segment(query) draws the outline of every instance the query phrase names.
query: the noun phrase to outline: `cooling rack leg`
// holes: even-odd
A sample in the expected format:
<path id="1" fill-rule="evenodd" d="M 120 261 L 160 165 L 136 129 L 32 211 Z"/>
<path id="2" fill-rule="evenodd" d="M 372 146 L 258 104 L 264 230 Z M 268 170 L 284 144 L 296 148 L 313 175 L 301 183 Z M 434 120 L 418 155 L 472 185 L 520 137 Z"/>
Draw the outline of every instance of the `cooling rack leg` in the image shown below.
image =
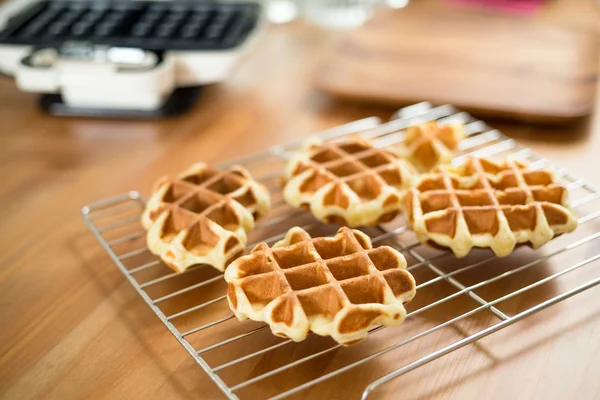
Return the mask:
<path id="1" fill-rule="evenodd" d="M 364 390 L 361 399 L 366 400 L 369 396 L 371 392 L 381 385 L 386 383 L 404 374 L 454 351 L 506 327 L 511 325 L 527 317 L 595 286 L 600 284 L 600 277 L 589 282 L 548 300 L 519 314 L 507 319 L 443 348 L 436 351 L 386 375 L 370 383 Z"/>

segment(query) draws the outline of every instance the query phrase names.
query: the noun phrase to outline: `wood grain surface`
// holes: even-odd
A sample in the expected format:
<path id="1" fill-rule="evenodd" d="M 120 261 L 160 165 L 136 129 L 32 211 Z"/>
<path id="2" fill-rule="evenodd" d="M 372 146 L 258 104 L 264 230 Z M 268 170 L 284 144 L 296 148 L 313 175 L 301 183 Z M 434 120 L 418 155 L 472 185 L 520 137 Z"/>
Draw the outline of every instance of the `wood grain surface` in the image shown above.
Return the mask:
<path id="1" fill-rule="evenodd" d="M 145 196 L 156 178 L 167 173 L 176 173 L 196 161 L 221 162 L 326 128 L 367 116 L 389 117 L 394 109 L 336 102 L 311 87 L 318 62 L 343 36 L 299 23 L 273 27 L 228 83 L 210 87 L 192 112 L 179 118 L 157 121 L 120 121 L 52 118 L 37 110 L 36 96 L 19 92 L 10 79 L 0 80 L 0 381 L 0 397 L 8 399 L 78 399 L 101 398 L 138 399 L 223 399 L 222 393 L 164 327 L 114 265 L 82 222 L 79 211 L 84 204 L 138 188 Z M 386 384 L 374 392 L 372 398 L 443 399 L 589 399 L 600 398 L 600 339 L 600 288 L 596 287 Z M 493 121 L 489 123 L 590 182 L 600 186 L 600 107 L 596 105 L 592 116 L 567 127 L 544 128 Z M 431 327 L 476 305 L 464 295 L 445 306 L 413 318 L 404 328 L 387 329 L 352 349 L 337 350 L 268 380 L 265 385 L 238 392 L 244 399 L 277 393 L 340 367 L 425 328 Z M 330 399 L 357 399 L 366 384 L 390 370 L 498 321 L 488 311 L 474 316 L 304 392 L 293 398 Z M 553 258 L 515 279 L 501 281 L 477 293 L 490 301 L 598 253 L 598 240 Z M 248 363 L 222 373 L 225 380 L 232 385 L 332 344 L 313 336 L 302 345 L 287 345 Z M 500 305 L 509 316 L 600 275 L 600 262 L 595 262 L 535 290 Z M 535 252 L 525 247 L 514 255 L 460 277 L 466 284 L 497 275 L 549 252 L 548 248 Z M 215 366 L 236 356 L 236 351 L 252 351 L 280 340 L 263 331 L 230 351 L 209 352 L 206 359 Z M 195 343 L 215 343 L 227 334 L 247 332 L 260 325 L 231 320 L 221 330 L 189 340 Z M 151 293 L 154 297 L 213 275 L 207 270 L 199 270 Z M 410 304 L 412 309 L 452 292 L 452 287 L 432 285 Z M 164 306 L 175 310 L 224 290 L 221 284 Z M 559 237 L 555 247 L 600 230 L 598 221 L 589 221 L 576 234 Z M 224 311 L 218 308 L 194 315 L 180 322 L 184 328 Z M 449 258 L 440 266 L 449 271 L 465 264 Z M 431 278 L 425 270 L 415 273 L 419 282 Z M 468 261 L 487 255 L 477 252 Z"/>
<path id="2" fill-rule="evenodd" d="M 595 30 L 582 23 L 575 25 L 554 22 L 544 11 L 534 18 L 483 13 L 425 1 L 401 10 L 382 12 L 360 29 L 350 34 L 322 63 L 317 74 L 316 85 L 327 93 L 340 98 L 390 106 L 400 106 L 424 100 L 454 104 L 464 109 L 482 114 L 549 123 L 564 122 L 589 114 L 593 110 L 600 43 Z M 600 21 L 600 11 L 592 9 L 590 17 Z M 426 74 L 429 79 L 414 79 Z"/>

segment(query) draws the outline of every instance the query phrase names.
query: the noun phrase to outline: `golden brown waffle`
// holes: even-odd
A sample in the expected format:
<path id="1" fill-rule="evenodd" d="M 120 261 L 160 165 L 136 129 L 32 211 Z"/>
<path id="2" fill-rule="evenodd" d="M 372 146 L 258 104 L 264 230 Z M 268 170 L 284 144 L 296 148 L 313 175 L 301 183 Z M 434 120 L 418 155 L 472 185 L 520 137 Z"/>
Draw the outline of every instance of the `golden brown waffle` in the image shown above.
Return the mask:
<path id="1" fill-rule="evenodd" d="M 266 188 L 255 181 L 245 169 L 239 166 L 232 167 L 226 171 L 218 171 L 203 163 L 199 163 L 192 166 L 176 179 L 161 179 L 157 184 L 142 216 L 142 224 L 148 230 L 147 237 L 148 248 L 174 270 L 180 272 L 195 264 L 209 264 L 222 272 L 229 261 L 241 254 L 247 241 L 246 232 L 254 227 L 254 219 L 262 217 L 270 208 L 270 197 Z"/>
<path id="2" fill-rule="evenodd" d="M 309 234 L 300 228 L 296 227 L 287 232 L 286 238 L 271 248 L 265 243 L 261 243 L 248 255 L 235 260 L 225 271 L 225 278 L 228 283 L 228 300 L 233 313 L 241 320 L 248 319 L 267 322 L 274 334 L 297 341 L 303 341 L 310 331 L 323 336 L 330 336 L 342 345 L 351 345 L 365 338 L 370 327 L 376 325 L 394 326 L 402 322 L 407 314 L 404 305 L 414 297 L 416 291 L 414 278 L 406 269 L 406 262 L 402 254 L 387 246 L 372 249 L 370 238 L 361 232 L 344 227 L 340 229 L 334 237 L 311 238 Z"/>
<path id="3" fill-rule="evenodd" d="M 423 175 L 403 199 L 403 208 L 420 242 L 433 244 L 451 249 L 458 258 L 468 254 L 472 247 L 490 247 L 498 257 L 508 255 L 518 243 L 530 243 L 535 249 L 560 234 L 573 231 L 578 225 L 569 207 L 567 189 L 556 182 L 551 172 L 547 170 L 531 170 L 523 163 L 511 159 L 499 164 L 485 159 L 469 158 L 464 164 L 455 169 L 443 168 L 439 172 Z"/>
<path id="4" fill-rule="evenodd" d="M 392 220 L 400 211 L 400 199 L 405 190 L 411 186 L 413 176 L 416 172 L 411 165 L 388 151 L 375 148 L 369 141 L 358 136 L 356 136 L 337 142 L 323 142 L 318 139 L 311 139 L 305 143 L 303 150 L 289 161 L 284 172 L 285 185 L 283 192 L 284 199 L 294 207 L 308 206 L 317 219 L 327 223 L 337 223 L 353 227 L 371 225 Z"/>
<path id="5" fill-rule="evenodd" d="M 410 127 L 405 131 L 404 141 L 396 148 L 399 156 L 408 160 L 421 172 L 427 172 L 436 166 L 442 164 L 449 164 L 454 156 L 460 142 L 465 138 L 464 126 L 457 124 L 441 125 L 435 121 Z"/>

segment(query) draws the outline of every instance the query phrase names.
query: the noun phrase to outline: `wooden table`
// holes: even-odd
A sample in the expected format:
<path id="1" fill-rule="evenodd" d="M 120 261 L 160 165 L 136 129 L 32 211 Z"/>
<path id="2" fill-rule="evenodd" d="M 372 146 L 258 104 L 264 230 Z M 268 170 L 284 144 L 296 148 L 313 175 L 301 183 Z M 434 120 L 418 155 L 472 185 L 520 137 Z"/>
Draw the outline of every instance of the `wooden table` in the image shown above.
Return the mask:
<path id="1" fill-rule="evenodd" d="M 273 27 L 237 74 L 227 83 L 209 88 L 194 110 L 183 117 L 160 121 L 118 121 L 52 118 L 37 110 L 36 96 L 19 92 L 10 80 L 0 81 L 0 286 L 0 395 L 6 398 L 223 398 L 221 392 L 172 337 L 143 302 L 86 229 L 78 213 L 82 205 L 137 188 L 146 194 L 158 175 L 178 172 L 194 161 L 220 162 L 328 127 L 371 115 L 388 117 L 393 110 L 333 102 L 312 89 L 310 84 L 317 60 L 339 36 L 299 23 Z M 390 382 L 374 393 L 374 398 L 428 399 L 433 398 L 533 398 L 600 398 L 600 339 L 600 288 L 595 288 Z M 570 127 L 547 128 L 496 122 L 494 126 L 593 183 L 600 184 L 600 105 L 592 118 Z M 335 379 L 334 385 L 304 393 L 312 398 L 343 398 L 364 388 L 364 379 L 352 372 Z M 459 324 L 430 340 L 430 346 L 464 337 L 490 318 L 484 317 Z M 556 262 L 572 262 L 581 254 L 593 255 L 600 245 L 596 240 L 572 257 Z M 596 262 L 577 276 L 588 279 L 600 276 L 600 263 Z M 337 352 L 319 363 L 322 372 L 345 357 Z M 382 374 L 384 360 L 374 363 L 366 383 Z M 418 348 L 410 348 L 410 353 L 393 353 L 406 362 L 422 354 Z M 534 298 L 555 294 L 564 287 L 558 284 Z M 516 311 L 533 301 L 530 297 L 509 306 Z M 597 221 L 587 228 L 600 231 Z"/>

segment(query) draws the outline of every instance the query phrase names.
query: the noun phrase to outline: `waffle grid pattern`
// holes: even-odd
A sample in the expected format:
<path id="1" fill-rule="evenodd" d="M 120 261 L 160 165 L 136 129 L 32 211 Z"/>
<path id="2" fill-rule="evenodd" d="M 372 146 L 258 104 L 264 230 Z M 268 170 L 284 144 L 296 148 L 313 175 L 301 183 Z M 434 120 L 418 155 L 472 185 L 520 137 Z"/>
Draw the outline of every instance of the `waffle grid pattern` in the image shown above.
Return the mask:
<path id="1" fill-rule="evenodd" d="M 419 240 L 450 248 L 458 258 L 468 254 L 472 247 L 490 247 L 497 256 L 509 255 L 517 244 L 529 242 L 536 249 L 557 235 L 574 230 L 578 224 L 568 207 L 568 193 L 565 187 L 556 183 L 551 173 L 546 170 L 528 170 L 526 165 L 514 160 L 507 160 L 501 165 L 485 159 L 471 158 L 456 170 L 446 169 L 422 176 L 414 188 L 410 190 L 404 200 L 404 210 Z"/>
<path id="2" fill-rule="evenodd" d="M 158 255 L 174 270 L 180 272 L 195 264 L 208 264 L 222 271 L 230 260 L 241 254 L 247 241 L 246 232 L 254 227 L 254 219 L 262 216 L 269 210 L 269 196 L 266 188 L 254 181 L 246 170 L 239 166 L 235 166 L 226 171 L 217 171 L 200 162 L 191 167 L 178 178 L 174 180 L 163 179 L 158 182 L 142 216 L 142 223 L 148 232 L 147 237 L 148 247 L 154 254 Z"/>
<path id="3" fill-rule="evenodd" d="M 457 124 L 442 125 L 435 121 L 430 122 L 410 127 L 405 131 L 404 141 L 398 146 L 397 150 L 399 157 L 408 159 L 420 172 L 427 172 L 436 166 L 450 163 L 460 143 L 466 136 L 463 125 Z"/>
<path id="4" fill-rule="evenodd" d="M 352 227 L 371 225 L 391 221 L 400 211 L 400 200 L 404 191 L 410 187 L 415 172 L 413 167 L 403 160 L 399 159 L 391 152 L 376 148 L 368 141 L 357 136 L 341 142 L 323 142 L 319 140 L 309 140 L 303 151 L 287 164 L 284 176 L 286 182 L 283 192 L 285 200 L 294 207 L 308 206 L 317 219 L 327 223 L 338 223 Z"/>
<path id="5" fill-rule="evenodd" d="M 401 323 L 406 316 L 404 305 L 415 296 L 415 280 L 406 269 L 406 261 L 400 253 L 388 246 L 372 248 L 370 238 L 361 232 L 342 227 L 334 237 L 313 238 L 301 228 L 294 228 L 289 231 L 286 238 L 271 248 L 265 243 L 259 244 L 250 255 L 237 259 L 226 269 L 225 278 L 228 283 L 228 300 L 231 308 L 240 321 L 248 318 L 269 324 L 274 334 L 290 338 L 295 341 L 304 340 L 310 331 L 323 336 L 332 336 L 334 340 L 344 345 L 353 344 L 365 338 L 370 327 L 376 325 L 392 326 Z"/>

